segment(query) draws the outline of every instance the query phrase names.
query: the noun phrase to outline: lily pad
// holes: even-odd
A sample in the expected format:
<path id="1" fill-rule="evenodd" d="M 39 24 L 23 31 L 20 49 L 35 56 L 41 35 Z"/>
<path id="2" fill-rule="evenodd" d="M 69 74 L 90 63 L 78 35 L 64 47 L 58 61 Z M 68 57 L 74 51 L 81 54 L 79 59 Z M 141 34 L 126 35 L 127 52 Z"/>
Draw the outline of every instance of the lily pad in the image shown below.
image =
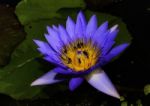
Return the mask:
<path id="1" fill-rule="evenodd" d="M 58 10 L 62 8 L 84 8 L 85 6 L 85 4 L 83 0 L 23 0 L 17 5 L 16 9 L 16 13 L 20 21 L 23 25 L 27 24 L 33 21 L 36 21 L 44 19 L 48 19 L 56 17 L 58 18 L 63 17 L 58 13 L 57 12 Z"/>
<path id="2" fill-rule="evenodd" d="M 40 57 L 40 54 L 37 52 L 36 47 L 33 42 L 33 39 L 36 38 L 41 38 L 43 34 L 45 31 L 45 27 L 47 24 L 48 22 L 51 26 L 52 22 L 53 24 L 60 21 L 53 19 L 55 20 L 51 20 L 41 21 L 37 23 L 33 23 L 29 25 L 25 26 L 25 31 L 26 31 L 28 35 L 27 37 L 19 47 L 13 52 L 11 60 L 9 64 L 5 67 L 0 69 L 0 92 L 3 93 L 7 94 L 16 99 L 26 99 L 37 98 L 42 95 L 43 95 L 41 87 L 31 87 L 30 85 L 33 80 L 42 75 L 44 71 L 43 71 L 41 67 L 42 67 L 37 60 L 38 57 Z"/>

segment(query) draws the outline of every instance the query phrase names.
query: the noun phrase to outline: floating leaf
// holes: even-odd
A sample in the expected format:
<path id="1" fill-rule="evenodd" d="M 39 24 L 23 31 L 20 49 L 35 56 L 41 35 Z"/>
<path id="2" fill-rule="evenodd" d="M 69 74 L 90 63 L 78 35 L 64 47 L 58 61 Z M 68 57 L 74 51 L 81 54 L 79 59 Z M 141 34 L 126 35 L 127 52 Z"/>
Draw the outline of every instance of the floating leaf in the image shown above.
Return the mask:
<path id="1" fill-rule="evenodd" d="M 33 23 L 29 25 L 25 26 L 25 31 L 26 31 L 28 35 L 24 42 L 16 49 L 12 55 L 12 57 L 10 63 L 5 67 L 0 69 L 0 92 L 3 93 L 7 94 L 16 99 L 25 99 L 38 98 L 42 93 L 41 87 L 31 87 L 30 85 L 33 80 L 42 75 L 43 71 L 41 68 L 41 64 L 36 60 L 37 57 L 41 57 L 40 56 L 39 52 L 37 52 L 36 47 L 33 42 L 33 39 L 37 38 L 41 38 L 43 34 L 45 31 L 45 27 L 47 24 L 48 22 L 51 26 L 52 23 L 60 22 L 57 20 L 48 20 L 46 21 L 41 21 L 37 23 Z"/>
<path id="2" fill-rule="evenodd" d="M 82 0 L 23 0 L 17 5 L 16 9 L 16 13 L 21 23 L 24 25 L 30 22 L 44 19 L 48 19 L 56 17 L 61 17 L 61 16 L 57 11 L 62 8 L 84 8 L 85 6 L 84 1 Z"/>

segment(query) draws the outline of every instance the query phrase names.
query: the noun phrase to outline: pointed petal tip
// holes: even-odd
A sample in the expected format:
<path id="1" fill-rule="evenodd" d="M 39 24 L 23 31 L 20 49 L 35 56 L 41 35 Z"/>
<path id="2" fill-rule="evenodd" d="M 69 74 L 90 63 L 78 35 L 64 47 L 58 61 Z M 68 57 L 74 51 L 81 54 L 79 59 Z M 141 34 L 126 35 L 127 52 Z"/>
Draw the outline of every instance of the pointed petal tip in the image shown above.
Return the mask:
<path id="1" fill-rule="evenodd" d="M 108 28 L 108 21 L 106 21 L 101 25 L 104 27 Z"/>
<path id="2" fill-rule="evenodd" d="M 58 27 L 59 31 L 61 29 L 65 30 L 64 26 L 61 24 L 59 24 Z"/>
<path id="3" fill-rule="evenodd" d="M 52 28 L 48 25 L 45 27 L 48 29 Z"/>
<path id="4" fill-rule="evenodd" d="M 36 39 L 33 39 L 33 41 L 38 47 L 42 47 L 42 46 L 44 42 Z"/>
<path id="5" fill-rule="evenodd" d="M 125 46 L 129 46 L 131 44 L 127 43 L 124 43 Z"/>
<path id="6" fill-rule="evenodd" d="M 120 95 L 118 94 L 117 93 L 114 97 L 118 99 L 121 99 Z"/>
<path id="7" fill-rule="evenodd" d="M 31 86 L 42 85 L 44 85 L 56 83 L 64 80 L 65 79 L 55 79 L 55 76 L 58 74 L 54 71 L 57 70 L 59 70 L 59 68 L 56 68 L 48 72 L 34 81 L 31 83 Z"/>
<path id="8" fill-rule="evenodd" d="M 36 80 L 34 81 L 29 85 L 32 86 L 42 85 L 42 82 L 44 81 Z"/>
<path id="9" fill-rule="evenodd" d="M 99 27 L 99 30 L 107 30 L 108 26 L 108 21 L 103 22 Z"/>
<path id="10" fill-rule="evenodd" d="M 83 13 L 81 9 L 78 13 L 78 17 L 80 15 L 83 15 Z"/>
<path id="11" fill-rule="evenodd" d="M 37 79 L 30 84 L 30 86 L 35 86 L 46 85 L 56 83 L 62 80 L 56 80 L 52 79 L 48 78 L 50 79 L 43 77 L 41 77 Z"/>
<path id="12" fill-rule="evenodd" d="M 33 39 L 33 42 L 37 44 L 38 40 L 37 39 Z"/>
<path id="13" fill-rule="evenodd" d="M 39 78 L 32 82 L 31 85 L 32 86 L 45 85 L 52 83 L 55 83 L 54 79 L 53 82 L 51 82 L 47 79 L 44 79 L 44 77 L 40 77 L 42 78 Z"/>
<path id="14" fill-rule="evenodd" d="M 45 33 L 44 36 L 47 41 L 48 41 L 48 40 L 50 36 L 49 34 Z"/>
<path id="15" fill-rule="evenodd" d="M 122 51 L 126 49 L 130 44 L 129 43 L 125 43 L 120 45 L 117 47 L 121 46 L 119 47 L 122 48 Z"/>
<path id="16" fill-rule="evenodd" d="M 104 21 L 106 22 L 103 22 L 103 24 L 108 25 L 108 21 Z"/>
<path id="17" fill-rule="evenodd" d="M 92 15 L 91 19 L 95 20 L 97 23 L 97 17 L 94 13 L 94 15 Z"/>
<path id="18" fill-rule="evenodd" d="M 52 25 L 52 27 L 56 32 L 58 29 L 59 28 L 55 25 Z"/>
<path id="19" fill-rule="evenodd" d="M 114 32 L 112 31 L 117 30 L 118 26 L 118 24 L 114 25 L 112 28 L 111 26 L 110 32 Z"/>
<path id="20" fill-rule="evenodd" d="M 118 99 L 120 99 L 120 97 L 119 93 L 115 90 L 109 93 L 105 93 L 108 95 L 114 97 Z"/>
<path id="21" fill-rule="evenodd" d="M 89 84 L 91 84 L 93 87 L 102 92 L 113 97 L 120 99 L 120 95 L 119 94 L 110 80 L 104 71 L 100 69 L 95 69 L 92 73 L 85 77 Z"/>
<path id="22" fill-rule="evenodd" d="M 71 22 L 75 23 L 74 22 L 73 19 L 69 16 L 68 15 L 66 23 L 69 24 Z"/>

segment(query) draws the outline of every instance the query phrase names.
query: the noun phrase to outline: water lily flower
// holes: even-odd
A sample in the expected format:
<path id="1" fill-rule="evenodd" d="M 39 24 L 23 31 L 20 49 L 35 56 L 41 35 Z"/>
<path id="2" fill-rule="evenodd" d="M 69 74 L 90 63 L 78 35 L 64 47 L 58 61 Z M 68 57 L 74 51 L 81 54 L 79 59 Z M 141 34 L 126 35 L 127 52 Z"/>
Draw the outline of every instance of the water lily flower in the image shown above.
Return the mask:
<path id="1" fill-rule="evenodd" d="M 112 83 L 106 74 L 101 68 L 104 65 L 109 62 L 113 58 L 120 54 L 128 45 L 127 43 L 122 44 L 114 47 L 115 41 L 116 36 L 118 32 L 118 25 L 114 25 L 113 27 L 109 28 L 108 27 L 108 22 L 104 22 L 103 24 L 98 27 L 97 24 L 97 20 L 96 15 L 93 15 L 87 23 L 85 17 L 81 11 L 80 11 L 77 16 L 76 24 L 69 16 L 66 22 L 66 29 L 63 25 L 59 25 L 57 26 L 53 25 L 52 27 L 48 26 L 47 25 L 47 29 L 48 33 L 44 35 L 47 41 L 47 42 L 42 41 L 38 40 L 34 40 L 34 41 L 38 47 L 38 50 L 44 55 L 44 59 L 56 65 L 57 67 L 47 73 L 33 82 L 32 82 L 31 86 L 51 84 L 63 81 L 66 79 L 62 78 L 55 77 L 59 74 L 67 76 L 71 76 L 71 79 L 69 81 L 69 89 L 72 91 L 76 89 L 85 80 L 91 85 L 98 90 L 108 95 L 118 98 L 120 98 L 120 97 L 117 91 Z"/>

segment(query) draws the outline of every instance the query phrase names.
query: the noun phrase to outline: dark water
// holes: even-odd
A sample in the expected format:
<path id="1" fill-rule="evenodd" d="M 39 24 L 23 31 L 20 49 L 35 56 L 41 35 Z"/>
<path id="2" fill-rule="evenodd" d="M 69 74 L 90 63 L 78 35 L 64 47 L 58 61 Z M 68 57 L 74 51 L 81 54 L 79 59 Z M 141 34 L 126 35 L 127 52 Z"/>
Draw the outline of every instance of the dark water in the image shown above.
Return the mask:
<path id="1" fill-rule="evenodd" d="M 127 27 L 133 38 L 131 45 L 122 55 L 119 59 L 105 66 L 104 68 L 113 81 L 118 85 L 119 92 L 125 96 L 127 96 L 126 100 L 130 103 L 132 103 L 136 106 L 136 101 L 137 99 L 141 99 L 143 106 L 150 106 L 150 95 L 145 96 L 143 92 L 143 88 L 146 84 L 150 84 L 150 38 L 149 40 L 150 32 L 150 25 L 149 21 L 150 17 L 150 10 L 147 9 L 150 8 L 150 2 L 145 0 L 141 1 L 135 0 L 126 0 L 109 2 L 105 4 L 105 2 L 100 8 L 99 4 L 91 4 L 90 0 L 87 0 L 87 7 L 91 9 L 92 10 L 94 10 L 111 14 L 122 18 L 122 19 L 127 25 Z M 32 100 L 27 100 L 17 101 L 13 99 L 8 96 L 0 94 L 1 99 L 0 100 L 0 106 L 120 106 L 120 101 L 106 95 L 96 92 L 98 91 L 93 91 L 93 88 L 89 87 L 88 83 L 84 83 L 79 89 L 74 92 L 70 93 L 69 91 L 55 93 L 58 95 L 55 95 L 49 99 Z M 9 4 L 10 6 L 15 7 L 15 6 L 19 0 L 1 0 L 0 2 L 2 6 L 3 5 Z M 85 88 L 87 93 L 89 94 L 85 94 Z M 115 70 L 110 72 L 109 71 L 109 70 Z M 46 90 L 47 94 L 48 93 L 50 92 Z M 114 77 L 112 76 L 117 76 L 118 77 Z M 104 105 L 99 105 L 102 104 Z"/>

